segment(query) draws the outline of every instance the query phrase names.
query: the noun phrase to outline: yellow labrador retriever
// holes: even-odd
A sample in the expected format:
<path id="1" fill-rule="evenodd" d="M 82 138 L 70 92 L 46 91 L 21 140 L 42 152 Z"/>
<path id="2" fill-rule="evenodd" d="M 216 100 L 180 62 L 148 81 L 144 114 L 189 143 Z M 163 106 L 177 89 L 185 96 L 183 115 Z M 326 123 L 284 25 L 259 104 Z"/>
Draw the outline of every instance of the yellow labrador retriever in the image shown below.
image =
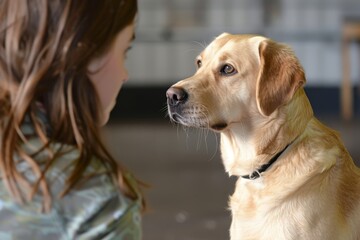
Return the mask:
<path id="1" fill-rule="evenodd" d="M 225 169 L 228 173 L 239 177 L 229 203 L 232 214 L 232 222 L 230 232 L 231 240 L 257 239 L 262 240 L 288 240 L 293 239 L 316 240 L 360 240 L 360 171 L 355 165 L 336 132 L 323 125 L 314 117 L 311 106 L 303 88 L 306 80 L 303 68 L 289 47 L 261 36 L 245 35 L 233 35 L 225 33 L 215 39 L 196 59 L 198 69 L 194 75 L 175 84 L 167 90 L 168 114 L 173 121 L 191 127 L 208 128 L 221 133 L 221 153 Z"/>

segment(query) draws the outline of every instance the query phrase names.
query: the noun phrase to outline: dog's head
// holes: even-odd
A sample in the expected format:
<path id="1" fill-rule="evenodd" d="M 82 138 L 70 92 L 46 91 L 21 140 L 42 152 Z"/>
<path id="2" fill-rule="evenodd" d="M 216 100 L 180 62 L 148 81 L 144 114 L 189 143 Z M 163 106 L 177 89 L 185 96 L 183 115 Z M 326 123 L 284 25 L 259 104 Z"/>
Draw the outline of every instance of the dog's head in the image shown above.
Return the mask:
<path id="1" fill-rule="evenodd" d="M 289 103 L 295 93 L 305 82 L 304 71 L 292 51 L 286 46 L 260 36 L 248 35 L 233 35 L 225 33 L 217 37 L 196 59 L 197 70 L 194 75 L 175 84 L 167 92 L 168 113 L 171 119 L 176 122 L 191 127 L 209 128 L 221 132 L 233 123 L 238 123 L 250 118 L 259 116 L 265 118 L 270 116 L 281 107 Z"/>

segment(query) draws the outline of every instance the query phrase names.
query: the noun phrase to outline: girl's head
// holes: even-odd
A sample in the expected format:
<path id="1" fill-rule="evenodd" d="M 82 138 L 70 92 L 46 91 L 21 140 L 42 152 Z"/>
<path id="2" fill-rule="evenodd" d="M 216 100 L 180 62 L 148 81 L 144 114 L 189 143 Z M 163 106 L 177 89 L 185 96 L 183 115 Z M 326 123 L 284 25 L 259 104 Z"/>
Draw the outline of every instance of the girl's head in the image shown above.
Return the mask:
<path id="1" fill-rule="evenodd" d="M 80 158 L 69 181 L 69 188 L 79 180 L 91 156 L 96 156 L 103 160 L 110 169 L 116 169 L 116 164 L 104 148 L 99 137 L 99 127 L 106 122 L 111 108 L 122 83 L 128 78 L 126 70 L 123 65 L 124 55 L 133 37 L 134 22 L 137 12 L 137 0 L 88 0 L 84 1 L 72 0 L 2 0 L 0 4 L 0 98 L 0 102 L 7 102 L 9 107 L 0 110 L 2 137 L 0 161 L 5 164 L 0 164 L 1 173 L 8 173 L 16 170 L 12 164 L 6 164 L 12 161 L 11 155 L 18 150 L 20 136 L 18 130 L 22 124 L 25 116 L 30 116 L 38 136 L 45 136 L 45 132 L 35 114 L 37 104 L 41 103 L 47 111 L 51 134 L 42 138 L 45 144 L 52 141 L 75 144 L 80 151 Z M 8 187 L 14 193 L 12 181 L 16 181 L 17 174 L 9 174 Z"/>
<path id="2" fill-rule="evenodd" d="M 1 2 L 0 26 L 1 54 L 0 76 L 2 80 L 1 87 L 8 90 L 17 121 L 21 121 L 25 113 L 35 101 L 43 102 L 48 111 L 53 128 L 54 137 L 67 141 L 74 137 L 70 132 L 78 132 L 73 126 L 101 125 L 106 122 L 109 102 L 114 100 L 104 99 L 104 91 L 109 89 L 93 89 L 104 84 L 96 77 L 107 77 L 99 74 L 103 66 L 110 60 L 111 56 L 106 56 L 120 40 L 116 41 L 119 34 L 128 27 L 133 25 L 137 10 L 137 0 L 88 0 L 84 1 L 64 0 L 34 0 L 30 1 L 16 0 L 6 0 Z M 100 100 L 96 97 L 99 92 Z M 119 62 L 119 67 L 124 63 Z"/>

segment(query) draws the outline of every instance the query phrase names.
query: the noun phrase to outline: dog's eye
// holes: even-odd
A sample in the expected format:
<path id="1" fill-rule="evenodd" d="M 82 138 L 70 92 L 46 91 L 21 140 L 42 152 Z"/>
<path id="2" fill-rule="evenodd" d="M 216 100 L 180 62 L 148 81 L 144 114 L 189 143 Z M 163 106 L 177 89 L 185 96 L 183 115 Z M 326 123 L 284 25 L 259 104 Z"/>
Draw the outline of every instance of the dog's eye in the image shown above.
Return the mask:
<path id="1" fill-rule="evenodd" d="M 202 65 L 202 61 L 198 59 L 196 62 L 197 67 L 200 68 Z"/>
<path id="2" fill-rule="evenodd" d="M 231 65 L 230 64 L 226 64 L 221 68 L 220 73 L 224 75 L 228 75 L 227 76 L 235 74 L 237 72 L 235 68 Z"/>

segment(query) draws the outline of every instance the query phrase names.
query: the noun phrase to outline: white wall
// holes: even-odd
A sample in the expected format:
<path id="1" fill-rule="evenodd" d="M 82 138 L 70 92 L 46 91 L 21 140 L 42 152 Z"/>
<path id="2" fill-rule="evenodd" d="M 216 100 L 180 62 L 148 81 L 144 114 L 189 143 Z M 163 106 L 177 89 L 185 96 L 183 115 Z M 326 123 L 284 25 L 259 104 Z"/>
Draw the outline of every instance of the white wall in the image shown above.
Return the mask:
<path id="1" fill-rule="evenodd" d="M 264 2 L 269 0 L 146 0 L 139 0 L 139 14 L 137 30 L 137 38 L 133 50 L 129 51 L 128 64 L 131 79 L 127 85 L 170 85 L 174 82 L 191 75 L 195 70 L 194 59 L 213 38 L 224 31 L 235 33 L 259 33 L 288 44 L 293 48 L 304 67 L 307 75 L 308 85 L 335 86 L 340 85 L 342 68 L 340 37 L 342 21 L 345 15 L 349 14 L 360 18 L 360 0 L 277 0 L 280 7 L 274 14 L 271 22 L 264 23 Z M 351 75 L 353 82 L 360 82 L 360 63 L 360 50 L 355 43 L 351 45 L 351 59 L 353 66 Z"/>

